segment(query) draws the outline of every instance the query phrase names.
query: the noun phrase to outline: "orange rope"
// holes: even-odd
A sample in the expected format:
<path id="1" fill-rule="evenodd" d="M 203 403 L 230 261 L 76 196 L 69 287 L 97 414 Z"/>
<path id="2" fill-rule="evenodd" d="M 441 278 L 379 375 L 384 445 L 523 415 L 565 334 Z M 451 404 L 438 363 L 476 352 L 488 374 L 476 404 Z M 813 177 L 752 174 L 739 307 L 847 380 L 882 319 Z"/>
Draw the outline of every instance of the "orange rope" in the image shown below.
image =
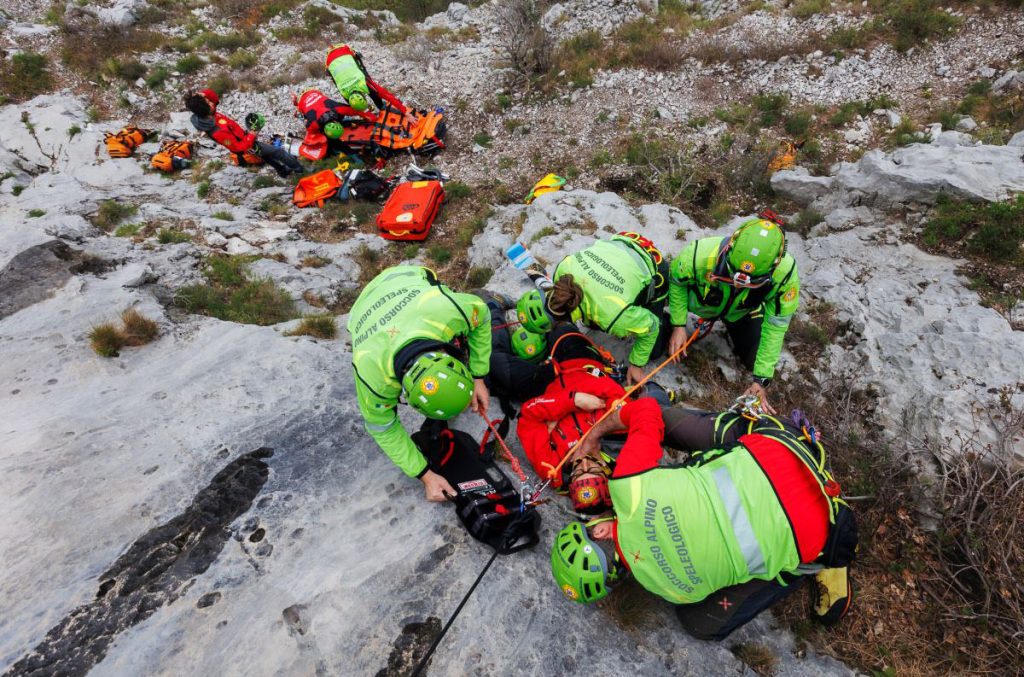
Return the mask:
<path id="1" fill-rule="evenodd" d="M 703 320 L 701 320 L 695 330 L 680 349 L 669 356 L 657 367 L 626 391 L 623 397 L 612 403 L 601 417 L 581 437 L 575 446 L 567 451 L 557 466 L 548 471 L 548 481 L 553 480 L 558 474 L 566 462 L 572 455 L 572 451 L 580 446 L 594 428 L 616 410 L 635 392 L 662 369 L 670 363 L 678 356 L 684 353 L 697 338 L 703 335 L 702 328 Z"/>
<path id="2" fill-rule="evenodd" d="M 526 483 L 527 481 L 525 473 L 524 473 L 518 460 L 511 451 L 497 430 L 492 421 L 489 420 L 486 415 L 480 413 L 481 418 L 483 418 L 491 432 L 501 447 L 514 472 L 519 478 L 521 482 Z"/>

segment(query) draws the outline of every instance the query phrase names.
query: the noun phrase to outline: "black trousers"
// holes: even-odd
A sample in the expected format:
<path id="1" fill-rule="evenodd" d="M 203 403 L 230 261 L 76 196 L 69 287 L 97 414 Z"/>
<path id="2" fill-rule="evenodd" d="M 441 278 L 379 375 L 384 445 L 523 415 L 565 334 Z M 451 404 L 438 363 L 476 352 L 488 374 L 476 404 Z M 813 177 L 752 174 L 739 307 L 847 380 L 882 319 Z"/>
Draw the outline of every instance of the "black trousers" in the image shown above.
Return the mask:
<path id="1" fill-rule="evenodd" d="M 756 360 L 757 353 L 760 343 L 763 319 L 763 311 L 758 310 L 734 322 L 724 322 L 733 351 L 748 370 L 752 371 Z"/>
<path id="2" fill-rule="evenodd" d="M 297 158 L 293 156 L 282 148 L 273 146 L 269 144 L 261 142 L 257 142 L 260 152 L 260 156 L 265 162 L 276 170 L 279 176 L 286 177 L 293 173 L 303 173 L 305 170 Z"/>
<path id="3" fill-rule="evenodd" d="M 719 590 L 698 603 L 676 606 L 676 614 L 687 633 L 699 639 L 718 641 L 726 638 L 734 631 L 755 618 L 758 614 L 798 590 L 804 583 L 805 576 L 797 574 L 782 574 L 783 584 L 775 580 L 767 581 L 755 579 L 743 584 Z"/>

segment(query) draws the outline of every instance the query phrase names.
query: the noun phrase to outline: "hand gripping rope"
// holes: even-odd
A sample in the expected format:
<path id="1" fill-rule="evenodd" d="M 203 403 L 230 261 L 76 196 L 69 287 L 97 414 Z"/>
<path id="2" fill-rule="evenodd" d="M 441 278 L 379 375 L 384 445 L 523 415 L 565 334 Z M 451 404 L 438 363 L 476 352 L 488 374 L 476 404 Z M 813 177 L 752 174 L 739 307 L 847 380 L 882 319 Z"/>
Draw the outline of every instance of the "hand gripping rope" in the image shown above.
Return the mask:
<path id="1" fill-rule="evenodd" d="M 578 448 L 584 441 L 593 429 L 613 412 L 618 410 L 634 392 L 641 388 L 655 375 L 679 356 L 684 356 L 688 348 L 697 340 L 707 335 L 713 326 L 713 321 L 699 318 L 696 329 L 689 337 L 682 347 L 670 355 L 660 364 L 642 379 L 627 390 L 623 397 L 612 403 L 601 417 L 596 421 L 594 425 L 585 432 L 573 448 Z M 546 479 L 530 500 L 535 501 L 540 494 L 558 475 L 565 463 L 572 455 L 572 448 L 563 457 L 559 463 L 548 471 Z"/>

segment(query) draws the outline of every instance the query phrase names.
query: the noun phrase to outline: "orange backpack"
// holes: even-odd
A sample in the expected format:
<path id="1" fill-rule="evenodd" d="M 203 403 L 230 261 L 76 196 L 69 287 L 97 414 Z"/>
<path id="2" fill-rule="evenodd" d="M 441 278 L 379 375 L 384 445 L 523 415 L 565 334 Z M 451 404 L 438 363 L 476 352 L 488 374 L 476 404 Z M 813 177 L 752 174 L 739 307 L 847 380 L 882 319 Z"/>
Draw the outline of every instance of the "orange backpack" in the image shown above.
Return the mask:
<path id="1" fill-rule="evenodd" d="M 145 130 L 132 126 L 128 126 L 116 133 L 105 133 L 105 143 L 109 155 L 114 158 L 123 158 L 130 157 L 138 146 L 145 142 L 146 138 L 154 133 L 150 130 Z"/>
<path id="2" fill-rule="evenodd" d="M 344 183 L 341 179 L 333 170 L 327 169 L 302 178 L 298 182 L 293 195 L 293 203 L 300 208 L 311 206 L 323 207 L 326 200 L 334 196 Z"/>
<path id="3" fill-rule="evenodd" d="M 151 167 L 169 173 L 176 170 L 185 168 L 189 166 L 189 161 L 192 156 L 192 143 L 188 141 L 165 140 L 162 144 L 160 149 L 151 159 Z"/>

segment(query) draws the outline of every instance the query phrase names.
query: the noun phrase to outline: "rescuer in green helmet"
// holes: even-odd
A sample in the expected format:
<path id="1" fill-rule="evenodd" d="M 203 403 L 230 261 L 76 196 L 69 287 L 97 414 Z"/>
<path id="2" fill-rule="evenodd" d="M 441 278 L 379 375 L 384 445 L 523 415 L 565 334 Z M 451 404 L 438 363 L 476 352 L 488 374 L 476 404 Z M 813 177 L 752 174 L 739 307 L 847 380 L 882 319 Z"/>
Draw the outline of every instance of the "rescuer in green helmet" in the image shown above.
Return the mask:
<path id="1" fill-rule="evenodd" d="M 766 389 L 772 380 L 782 350 L 784 337 L 799 304 L 799 277 L 796 260 L 787 252 L 781 220 L 774 213 L 766 211 L 760 216 L 743 222 L 731 236 L 702 238 L 688 244 L 672 263 L 669 276 L 669 307 L 672 330 L 667 350 L 672 355 L 686 344 L 687 338 L 686 323 L 690 313 L 707 320 L 723 320 L 735 354 L 752 373 L 752 382 L 744 394 L 757 395 L 766 413 L 775 413 L 768 401 Z"/>
<path id="2" fill-rule="evenodd" d="M 440 501 L 456 492 L 443 477 L 429 469 L 428 462 L 399 422 L 396 409 L 400 398 L 428 418 L 448 420 L 469 407 L 486 416 L 490 393 L 483 379 L 488 375 L 491 352 L 491 310 L 483 299 L 473 295 L 454 292 L 437 280 L 433 272 L 424 267 L 404 265 L 385 269 L 363 289 L 352 308 L 347 328 L 351 336 L 353 367 L 358 404 L 367 430 L 382 449 L 404 473 L 423 481 L 427 500 Z"/>
<path id="3" fill-rule="evenodd" d="M 841 489 L 828 472 L 823 449 L 814 436 L 792 425 L 767 421 L 734 442 L 695 453 L 682 465 L 660 466 L 664 425 L 660 408 L 652 397 L 628 402 L 595 425 L 573 451 L 573 458 L 585 458 L 599 452 L 602 436 L 626 428 L 627 437 L 608 483 L 612 512 L 590 523 L 592 534 L 579 522 L 572 522 L 557 534 L 551 553 L 552 574 L 566 598 L 579 604 L 599 601 L 629 573 L 645 589 L 677 605 L 676 612 L 685 629 L 697 638 L 720 640 L 813 577 L 817 595 L 812 617 L 825 624 L 837 623 L 849 608 L 852 592 L 847 569 L 856 556 L 857 537 L 856 520 L 841 496 Z"/>

